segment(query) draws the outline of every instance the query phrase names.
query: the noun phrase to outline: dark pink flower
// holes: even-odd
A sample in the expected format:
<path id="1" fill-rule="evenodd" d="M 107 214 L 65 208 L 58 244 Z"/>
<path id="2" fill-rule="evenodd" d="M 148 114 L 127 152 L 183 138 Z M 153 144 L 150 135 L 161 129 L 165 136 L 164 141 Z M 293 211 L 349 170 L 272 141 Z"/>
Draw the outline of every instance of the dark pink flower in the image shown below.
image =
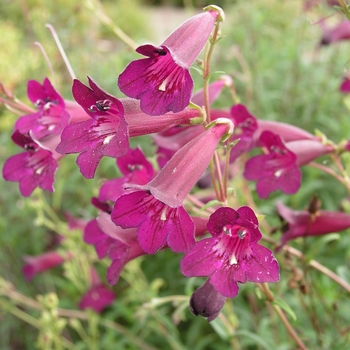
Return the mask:
<path id="1" fill-rule="evenodd" d="M 340 87 L 339 88 L 340 91 L 344 93 L 350 93 L 350 79 L 348 77 L 344 77 L 343 80 L 343 81 Z"/>
<path id="2" fill-rule="evenodd" d="M 33 278 L 39 273 L 41 273 L 47 270 L 62 264 L 65 260 L 60 254 L 55 251 L 51 251 L 37 256 L 24 256 L 23 259 L 26 262 L 22 270 L 25 277 L 26 281 L 30 281 Z"/>
<path id="3" fill-rule="evenodd" d="M 279 189 L 287 194 L 293 194 L 297 192 L 301 183 L 301 172 L 296 163 L 297 157 L 294 153 L 289 150 L 279 136 L 265 130 L 260 137 L 260 142 L 266 149 L 268 153 L 263 155 L 258 155 L 251 158 L 246 163 L 243 176 L 248 180 L 257 180 L 257 193 L 262 198 L 267 198 L 270 193 Z"/>
<path id="4" fill-rule="evenodd" d="M 347 40 L 350 39 L 350 24 L 349 20 L 345 19 L 344 19 L 332 27 L 330 27 L 323 22 L 321 22 L 321 27 L 323 31 L 322 37 L 320 43 L 322 45 L 329 45 L 343 40 Z"/>
<path id="5" fill-rule="evenodd" d="M 295 163 L 300 167 L 307 164 L 321 156 L 330 153 L 334 152 L 334 147 L 331 145 L 322 143 L 319 139 L 305 139 L 303 140 L 299 140 L 287 142 L 285 144 L 288 149 L 295 154 L 297 158 Z"/>
<path id="6" fill-rule="evenodd" d="M 103 183 L 100 189 L 98 198 L 92 198 L 92 204 L 101 210 L 106 212 L 111 213 L 112 209 L 111 203 L 112 205 L 126 191 L 125 188 L 130 184 L 144 185 L 151 181 L 154 175 L 154 170 L 152 165 L 146 158 L 140 149 L 138 148 L 134 150 L 130 149 L 125 155 L 117 159 L 117 164 L 123 176 L 119 178 L 108 180 Z M 127 191 L 133 191 L 131 189 Z"/>
<path id="7" fill-rule="evenodd" d="M 123 104 L 126 122 L 128 123 L 129 133 L 130 137 L 142 136 L 143 135 L 163 132 L 179 125 L 190 125 L 192 120 L 201 120 L 204 119 L 200 110 L 187 107 L 181 111 L 176 113 L 170 112 L 165 113 L 160 118 L 155 118 L 141 111 L 140 106 L 140 102 L 137 100 L 128 98 L 120 99 Z"/>
<path id="8" fill-rule="evenodd" d="M 19 182 L 19 187 L 21 194 L 25 197 L 30 196 L 35 188 L 39 187 L 44 190 L 53 192 L 54 174 L 58 167 L 57 160 L 61 156 L 41 148 L 30 138 L 22 134 L 16 129 L 12 136 L 12 140 L 18 145 L 25 149 L 26 151 L 13 156 L 6 160 L 2 171 L 4 179 L 7 181 Z"/>
<path id="9" fill-rule="evenodd" d="M 209 104 L 212 104 L 220 95 L 224 87 L 228 87 L 232 85 L 232 78 L 227 75 L 223 75 L 213 82 L 209 84 L 208 91 L 209 98 L 208 100 Z M 191 102 L 201 107 L 205 106 L 205 102 L 204 89 L 203 88 L 199 90 L 198 90 L 194 93 L 192 97 Z"/>
<path id="10" fill-rule="evenodd" d="M 179 112 L 189 105 L 190 100 L 193 88 L 193 82 L 189 70 L 190 67 L 201 51 L 206 43 L 219 15 L 217 10 L 210 8 L 208 11 L 193 17 L 188 20 L 181 25 L 158 47 L 149 44 L 138 47 L 136 51 L 147 58 L 137 60 L 130 63 L 120 75 L 118 79 L 118 85 L 121 91 L 129 97 L 141 100 L 141 110 L 150 115 L 161 115 L 170 111 L 175 112 Z"/>
<path id="11" fill-rule="evenodd" d="M 225 116 L 232 120 L 235 126 L 235 132 L 232 138 L 232 141 L 239 140 L 237 144 L 231 149 L 230 160 L 232 162 L 242 154 L 249 151 L 258 145 L 261 134 L 265 131 L 270 131 L 278 135 L 283 138 L 285 142 L 297 140 L 310 139 L 317 139 L 315 136 L 304 130 L 290 124 L 274 121 L 258 119 L 253 116 L 243 104 L 237 104 L 232 107 L 230 111 L 230 116 Z M 220 116 L 220 111 L 213 111 L 214 119 L 216 116 Z M 221 111 L 221 114 L 226 112 Z"/>
<path id="12" fill-rule="evenodd" d="M 216 124 L 215 126 L 205 131 L 190 141 L 175 154 L 153 180 L 143 186 L 131 186 L 140 190 L 120 197 L 116 202 L 112 214 L 112 219 L 115 224 L 124 228 L 137 227 L 138 239 L 142 248 L 149 254 L 154 253 L 167 244 L 174 252 L 184 252 L 189 250 L 194 243 L 194 224 L 182 205 L 184 200 L 207 167 L 220 140 L 228 131 L 228 124 Z"/>
<path id="13" fill-rule="evenodd" d="M 95 270 L 91 267 L 91 286 L 83 296 L 79 304 L 79 308 L 83 310 L 90 308 L 94 310 L 95 312 L 100 313 L 108 306 L 114 302 L 115 297 L 114 293 L 110 290 L 103 284 L 101 282 Z"/>
<path id="14" fill-rule="evenodd" d="M 99 217 L 88 224 L 85 229 L 84 234 L 84 240 L 86 243 L 94 245 L 99 258 L 102 259 L 107 256 L 113 261 L 107 271 L 107 280 L 109 284 L 113 285 L 117 283 L 119 278 L 120 273 L 126 264 L 131 260 L 137 257 L 145 254 L 144 250 L 139 245 L 136 234 L 136 229 L 124 229 L 115 225 L 111 220 L 110 216 L 106 213 L 100 213 Z"/>
<path id="15" fill-rule="evenodd" d="M 194 138 L 200 134 L 205 130 L 202 124 L 189 127 L 175 127 L 164 132 L 157 134 L 153 136 L 155 143 L 158 147 L 157 152 L 157 158 L 159 166 L 163 168 L 164 166 L 178 150 Z"/>
<path id="16" fill-rule="evenodd" d="M 278 200 L 276 206 L 278 213 L 286 222 L 285 230 L 281 238 L 281 243 L 278 250 L 290 240 L 300 237 L 317 236 L 345 230 L 350 228 L 350 215 L 346 213 L 320 210 L 313 214 L 306 210 L 296 211 L 289 208 L 279 201 Z"/>
<path id="17" fill-rule="evenodd" d="M 89 308 L 100 314 L 105 308 L 113 303 L 115 299 L 115 295 L 108 287 L 103 284 L 98 284 L 100 285 L 92 286 L 83 296 L 79 304 L 79 308 L 84 310 Z"/>
<path id="18" fill-rule="evenodd" d="M 102 259 L 108 256 L 112 262 L 107 271 L 107 280 L 110 285 L 114 285 L 118 282 L 120 274 L 126 264 L 130 261 L 138 257 L 146 254 L 139 244 L 137 237 L 137 231 L 135 228 L 125 229 L 115 225 L 111 220 L 110 215 L 101 212 L 97 219 L 91 221 L 86 227 L 84 231 L 84 240 L 86 243 L 94 245 L 99 259 Z M 196 217 L 191 217 L 196 226 L 195 232 L 196 236 L 201 236 L 206 233 L 207 229 L 206 228 L 207 219 Z"/>
<path id="19" fill-rule="evenodd" d="M 237 144 L 231 149 L 230 158 L 230 162 L 232 162 L 236 159 L 242 154 L 251 150 L 255 145 L 254 141 L 253 136 L 256 131 L 258 126 L 256 118 L 248 112 L 247 108 L 244 105 L 239 104 L 232 106 L 230 113 L 235 126 L 235 132 L 231 139 L 232 141 L 239 140 Z"/>
<path id="20" fill-rule="evenodd" d="M 79 80 L 74 80 L 72 91 L 75 99 L 91 117 L 92 119 L 68 125 L 63 131 L 61 137 L 61 141 L 56 150 L 61 154 L 80 153 L 77 159 L 77 163 L 83 176 L 87 178 L 93 178 L 97 167 L 102 157 L 107 156 L 115 158 L 119 157 L 125 154 L 129 150 L 128 127 L 124 117 L 124 111 L 122 103 L 115 97 L 106 93 L 92 81 L 93 80 L 88 77 L 90 88 L 81 83 Z"/>
<path id="21" fill-rule="evenodd" d="M 208 229 L 213 237 L 204 239 L 197 242 L 191 250 L 187 252 L 181 261 L 181 271 L 187 277 L 209 277 L 209 282 L 222 296 L 231 298 L 236 296 L 238 292 L 238 283 L 244 283 L 248 281 L 260 283 L 265 282 L 277 282 L 279 279 L 279 267 L 277 262 L 271 251 L 257 243 L 261 239 L 262 235 L 258 228 L 258 221 L 253 211 L 248 207 L 242 207 L 237 210 L 227 207 L 217 209 L 210 217 L 208 223 Z"/>
<path id="22" fill-rule="evenodd" d="M 30 137 L 39 142 L 45 142 L 47 139 L 56 135 L 60 135 L 63 129 L 68 123 L 70 117 L 65 108 L 65 103 L 61 96 L 55 91 L 50 81 L 46 78 L 42 85 L 38 82 L 34 80 L 28 81 L 28 86 L 27 93 L 29 98 L 34 104 L 38 108 L 38 112 L 20 117 L 17 121 L 15 127 L 20 133 L 30 135 Z"/>

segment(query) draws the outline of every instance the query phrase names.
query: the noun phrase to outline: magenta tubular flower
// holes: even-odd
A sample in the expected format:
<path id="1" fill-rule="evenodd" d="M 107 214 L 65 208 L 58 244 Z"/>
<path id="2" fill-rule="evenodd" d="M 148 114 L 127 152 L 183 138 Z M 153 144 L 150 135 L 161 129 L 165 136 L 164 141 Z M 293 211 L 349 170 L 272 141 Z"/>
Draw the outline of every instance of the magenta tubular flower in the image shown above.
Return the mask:
<path id="1" fill-rule="evenodd" d="M 295 154 L 297 158 L 296 163 L 299 167 L 307 164 L 319 157 L 326 154 L 330 153 L 334 151 L 334 147 L 330 145 L 323 144 L 320 140 L 315 139 L 311 140 L 299 140 L 287 142 L 285 144 L 288 149 Z"/>
<path id="2" fill-rule="evenodd" d="M 91 221 L 86 227 L 84 231 L 84 241 L 89 244 L 93 244 L 100 260 L 107 256 L 113 261 L 107 271 L 107 280 L 110 285 L 115 285 L 118 281 L 120 273 L 126 264 L 131 260 L 145 254 L 144 250 L 139 245 L 136 235 L 136 229 L 123 229 L 113 224 L 110 217 L 107 213 L 100 213 L 99 217 L 95 220 Z"/>
<path id="3" fill-rule="evenodd" d="M 197 316 L 199 315 L 206 318 L 209 323 L 218 316 L 226 301 L 226 298 L 219 293 L 209 281 L 207 278 L 206 282 L 193 293 L 190 299 L 190 309 L 191 313 Z"/>
<path id="4" fill-rule="evenodd" d="M 194 245 L 194 223 L 181 204 L 207 167 L 220 140 L 228 131 L 228 124 L 216 124 L 215 126 L 205 131 L 189 142 L 176 153 L 152 181 L 143 186 L 132 186 L 141 190 L 120 197 L 116 202 L 112 214 L 112 220 L 115 224 L 124 228 L 138 227 L 137 232 L 139 243 L 146 253 L 153 254 L 167 244 L 174 252 L 186 252 Z"/>
<path id="5" fill-rule="evenodd" d="M 20 117 L 16 123 L 15 129 L 19 130 L 20 133 L 25 134 L 31 133 L 31 137 L 40 140 L 49 136 L 57 134 L 59 135 L 64 127 L 68 124 L 69 119 L 69 115 L 65 110 L 65 103 L 61 96 L 56 91 L 47 77 L 42 85 L 38 82 L 34 80 L 28 81 L 27 93 L 29 98 L 39 110 L 38 112 Z"/>
<path id="6" fill-rule="evenodd" d="M 75 101 L 65 100 L 65 107 L 70 116 L 69 124 L 72 124 L 83 121 L 88 120 L 91 118 L 89 114 L 87 114 L 83 108 Z"/>
<path id="7" fill-rule="evenodd" d="M 89 308 L 94 310 L 95 312 L 100 313 L 107 307 L 113 303 L 115 298 L 114 293 L 110 290 L 103 284 L 101 282 L 95 270 L 91 267 L 91 286 L 88 290 L 83 296 L 79 304 L 79 308 L 83 310 Z"/>
<path id="8" fill-rule="evenodd" d="M 99 259 L 104 259 L 107 255 L 112 261 L 112 262 L 107 271 L 107 280 L 110 285 L 114 285 L 118 282 L 120 274 L 126 264 L 130 261 L 138 257 L 146 254 L 144 250 L 141 247 L 137 239 L 137 233 L 136 229 L 123 229 L 115 225 L 111 220 L 110 215 L 101 212 L 98 218 L 89 222 L 84 231 L 84 241 L 88 244 L 94 245 Z M 199 237 L 206 233 L 206 227 L 207 219 L 196 217 L 192 217 L 196 227 L 195 235 Z"/>
<path id="9" fill-rule="evenodd" d="M 235 133 L 231 139 L 233 141 L 239 139 L 238 143 L 231 149 L 230 158 L 230 162 L 232 162 L 238 158 L 242 154 L 251 150 L 255 145 L 253 138 L 253 136 L 257 129 L 257 121 L 255 117 L 248 112 L 247 108 L 244 105 L 239 104 L 232 106 L 230 113 L 235 126 Z"/>
<path id="10" fill-rule="evenodd" d="M 333 44 L 337 42 L 350 39 L 350 23 L 347 19 L 340 22 L 334 26 L 332 27 L 326 26 L 322 21 L 321 23 L 323 34 L 320 43 L 322 45 L 328 45 Z"/>
<path id="11" fill-rule="evenodd" d="M 350 79 L 348 77 L 344 77 L 342 83 L 339 88 L 340 92 L 345 93 L 350 93 Z"/>
<path id="12" fill-rule="evenodd" d="M 39 273 L 41 273 L 47 270 L 62 264 L 65 260 L 61 255 L 54 251 L 52 251 L 36 256 L 24 256 L 23 259 L 26 262 L 22 270 L 25 277 L 26 281 L 30 281 Z"/>
<path id="13" fill-rule="evenodd" d="M 350 215 L 342 212 L 325 211 L 321 210 L 313 215 L 308 210 L 295 211 L 285 206 L 282 202 L 278 201 L 276 207 L 279 215 L 286 221 L 287 225 L 286 229 L 281 238 L 281 242 L 277 250 L 278 250 L 290 240 L 300 237 L 317 236 L 345 230 L 350 228 Z"/>
<path id="14" fill-rule="evenodd" d="M 95 312 L 100 313 L 107 307 L 113 303 L 115 299 L 114 293 L 110 290 L 105 285 L 101 283 L 101 284 L 93 286 L 83 295 L 79 304 L 79 308 L 83 310 L 90 308 L 94 310 Z"/>
<path id="15" fill-rule="evenodd" d="M 300 140 L 319 140 L 319 138 L 312 134 L 300 128 L 290 124 L 275 121 L 258 119 L 257 122 L 258 126 L 256 131 L 254 135 L 254 141 L 258 144 L 261 134 L 265 131 L 270 131 L 282 137 L 285 142 L 295 141 Z"/>
<path id="16" fill-rule="evenodd" d="M 200 110 L 187 107 L 183 110 L 176 113 L 170 112 L 164 113 L 160 118 L 155 118 L 141 111 L 139 101 L 134 99 L 126 98 L 124 99 L 120 99 L 124 107 L 125 119 L 128 125 L 130 137 L 142 136 L 143 135 L 163 132 L 180 125 L 190 125 L 192 119 L 202 119 L 203 117 Z"/>
<path id="17" fill-rule="evenodd" d="M 170 111 L 175 112 L 179 112 L 189 105 L 190 100 L 193 88 L 193 81 L 189 72 L 190 67 L 201 51 L 206 43 L 219 15 L 217 10 L 210 9 L 203 13 L 192 17 L 181 25 L 158 47 L 149 44 L 138 47 L 135 51 L 149 58 L 146 58 L 137 60 L 130 63 L 120 75 L 118 79 L 118 85 L 121 91 L 129 97 L 141 100 L 141 110 L 150 115 L 162 115 Z"/>
<path id="18" fill-rule="evenodd" d="M 91 117 L 91 119 L 66 126 L 61 135 L 61 143 L 56 147 L 57 152 L 64 154 L 76 153 L 80 153 L 77 159 L 77 163 L 83 176 L 87 178 L 93 178 L 97 167 L 102 157 L 107 156 L 114 158 L 124 155 L 129 150 L 128 129 L 127 124 L 123 116 L 124 112 L 122 103 L 115 97 L 106 93 L 88 77 L 90 88 L 81 83 L 79 80 L 74 80 L 72 91 L 75 99 Z"/>
<path id="19" fill-rule="evenodd" d="M 226 75 L 222 75 L 215 81 L 210 84 L 209 85 L 208 89 L 209 95 L 209 104 L 211 104 L 218 98 L 222 91 L 224 87 L 227 87 L 232 85 L 232 79 L 230 76 Z M 201 107 L 205 106 L 205 102 L 204 89 L 200 89 L 195 92 L 192 97 L 191 101 L 195 104 Z"/>
<path id="20" fill-rule="evenodd" d="M 260 142 L 267 150 L 269 154 L 254 156 L 247 161 L 243 175 L 248 180 L 257 180 L 257 193 L 262 198 L 267 198 L 270 193 L 279 189 L 287 194 L 293 194 L 297 192 L 301 183 L 301 172 L 297 164 L 297 156 L 287 148 L 279 136 L 265 130 L 260 137 Z"/>
<path id="21" fill-rule="evenodd" d="M 117 159 L 117 164 L 123 176 L 123 177 L 105 181 L 101 187 L 99 193 L 98 198 L 93 199 L 93 204 L 103 211 L 112 212 L 104 206 L 110 202 L 115 202 L 121 195 L 125 193 L 125 188 L 130 184 L 144 185 L 151 181 L 154 174 L 154 170 L 152 165 L 146 158 L 140 149 L 138 148 L 134 150 L 129 150 L 127 154 Z"/>
<path id="22" fill-rule="evenodd" d="M 267 120 L 256 119 L 243 104 L 238 104 L 231 107 L 230 116 L 225 116 L 234 121 L 235 129 L 235 133 L 231 140 L 235 140 L 239 139 L 238 143 L 231 149 L 230 160 L 232 162 L 242 154 L 249 151 L 258 145 L 261 134 L 265 131 L 270 131 L 278 135 L 283 138 L 285 142 L 297 140 L 309 139 L 316 140 L 318 138 L 304 130 L 292 125 L 285 123 Z M 213 120 L 217 115 L 220 116 L 220 111 L 213 111 Z M 221 114 L 225 114 L 225 111 L 221 111 Z"/>
<path id="23" fill-rule="evenodd" d="M 2 171 L 3 177 L 6 181 L 10 181 L 19 182 L 19 188 L 22 196 L 26 197 L 30 196 L 35 188 L 39 187 L 44 190 L 53 192 L 54 174 L 58 167 L 57 160 L 60 156 L 58 154 L 42 149 L 30 138 L 21 134 L 16 129 L 12 136 L 12 140 L 18 145 L 25 149 L 26 151 L 13 156 L 6 160 Z"/>
<path id="24" fill-rule="evenodd" d="M 270 250 L 256 243 L 263 237 L 258 228 L 258 221 L 253 211 L 248 207 L 242 207 L 237 210 L 227 207 L 217 209 L 210 217 L 207 226 L 210 233 L 213 237 L 198 241 L 190 251 L 186 253 L 181 261 L 181 271 L 187 277 L 209 277 L 209 283 L 224 297 L 232 298 L 236 296 L 238 292 L 238 283 L 244 283 L 247 281 L 260 283 L 267 282 L 275 282 L 279 281 L 279 267 L 277 261 Z"/>
<path id="25" fill-rule="evenodd" d="M 157 154 L 157 159 L 159 164 L 162 169 L 164 166 L 178 150 L 194 138 L 199 135 L 205 130 L 203 125 L 196 125 L 194 126 L 181 128 L 177 127 L 172 128 L 167 131 L 153 136 L 153 139 L 158 147 Z"/>

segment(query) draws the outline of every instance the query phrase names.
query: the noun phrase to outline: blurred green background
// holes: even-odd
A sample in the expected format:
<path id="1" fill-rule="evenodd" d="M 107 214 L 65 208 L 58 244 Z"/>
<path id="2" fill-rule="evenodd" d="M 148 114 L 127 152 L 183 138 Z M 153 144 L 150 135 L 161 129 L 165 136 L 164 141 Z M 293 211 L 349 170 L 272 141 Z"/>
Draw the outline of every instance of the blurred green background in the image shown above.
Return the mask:
<path id="1" fill-rule="evenodd" d="M 227 18 L 222 27 L 223 39 L 217 44 L 211 68 L 232 75 L 239 98 L 257 118 L 284 121 L 313 132 L 316 128 L 336 143 L 350 138 L 349 112 L 338 89 L 350 61 L 349 41 L 323 47 L 319 45 L 322 33 L 317 21 L 332 14 L 328 21 L 333 24 L 342 19 L 342 15 L 323 1 L 306 11 L 304 0 L 254 0 L 222 0 L 215 3 L 224 9 Z M 116 302 L 101 317 L 123 324 L 131 333 L 124 335 L 98 325 L 98 340 L 89 344 L 81 340 L 77 331 L 65 331 L 64 335 L 75 344 L 74 349 L 138 349 L 131 338 L 140 338 L 157 349 L 296 349 L 295 345 L 276 318 L 257 295 L 254 284 L 241 285 L 239 296 L 227 303 L 224 312 L 234 331 L 230 333 L 220 319 L 211 324 L 190 314 L 185 303 L 174 306 L 170 302 L 160 306 L 144 305 L 154 298 L 185 294 L 190 295 L 194 288 L 202 283 L 201 279 L 189 280 L 182 277 L 178 267 L 181 256 L 166 251 L 137 260 L 128 266 L 114 290 L 117 296 Z M 27 103 L 26 85 L 29 78 L 41 82 L 48 76 L 65 99 L 71 99 L 71 79 L 53 39 L 45 24 L 50 22 L 55 28 L 77 77 L 84 82 L 89 75 L 112 95 L 121 96 L 116 83 L 119 74 L 127 63 L 139 56 L 124 44 L 97 15 L 94 1 L 60 0 L 0 0 L 0 81 L 20 99 Z M 114 160 L 103 159 L 94 180 L 83 179 L 75 164 L 75 155 L 64 158 L 57 173 L 54 193 L 25 199 L 20 196 L 17 183 L 0 182 L 0 258 L 1 276 L 12 283 L 22 293 L 31 297 L 53 291 L 59 295 L 61 307 L 74 309 L 79 299 L 79 291 L 63 276 L 67 268 L 55 268 L 25 284 L 22 272 L 22 256 L 40 254 L 51 246 L 55 236 L 36 219 L 37 207 L 44 197 L 61 219 L 66 211 L 78 217 L 90 218 L 97 214 L 90 202 L 90 198 L 97 195 L 101 180 L 117 176 Z M 281 282 L 270 288 L 291 307 L 297 317 L 292 323 L 310 349 L 346 349 L 349 345 L 348 294 L 326 277 L 300 264 L 309 293 L 290 285 L 296 273 L 288 268 L 288 258 L 280 254 L 276 256 L 283 267 Z M 105 11 L 115 24 L 139 44 L 150 42 L 158 45 L 183 21 L 211 3 L 204 1 L 164 1 L 116 0 L 102 2 Z M 257 201 L 261 213 L 273 219 L 275 201 L 281 199 L 295 208 L 304 209 L 316 193 L 324 209 L 337 210 L 347 197 L 345 189 L 333 179 L 313 169 L 303 170 L 303 187 L 296 195 L 288 197 L 277 192 L 266 201 Z M 349 262 L 350 242 L 348 232 L 328 238 L 293 243 L 309 257 L 318 260 L 350 282 Z M 36 349 L 37 331 L 0 307 L 0 350 Z M 20 150 L 11 142 L 10 136 L 17 117 L 0 104 L 0 164 Z M 217 107 L 229 108 L 233 104 L 227 91 L 215 103 Z M 55 73 L 53 77 L 41 52 L 35 42 L 40 42 L 45 49 Z M 77 252 L 92 254 L 92 249 L 86 248 L 77 234 Z M 151 156 L 150 138 L 141 139 L 147 155 Z M 196 87 L 201 88 L 201 77 L 193 70 Z M 106 262 L 97 266 L 102 278 L 105 274 Z M 40 315 L 36 312 L 31 312 L 36 318 Z"/>

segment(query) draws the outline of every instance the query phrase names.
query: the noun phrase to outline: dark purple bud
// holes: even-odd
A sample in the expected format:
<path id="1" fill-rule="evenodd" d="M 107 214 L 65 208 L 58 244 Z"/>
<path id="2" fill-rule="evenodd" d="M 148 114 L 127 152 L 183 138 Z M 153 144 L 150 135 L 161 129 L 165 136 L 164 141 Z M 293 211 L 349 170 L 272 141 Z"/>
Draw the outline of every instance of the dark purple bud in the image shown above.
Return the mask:
<path id="1" fill-rule="evenodd" d="M 197 316 L 199 315 L 206 318 L 209 323 L 216 318 L 219 314 L 225 303 L 226 298 L 219 293 L 209 282 L 207 278 L 206 282 L 193 293 L 190 299 L 190 309 L 191 313 Z"/>

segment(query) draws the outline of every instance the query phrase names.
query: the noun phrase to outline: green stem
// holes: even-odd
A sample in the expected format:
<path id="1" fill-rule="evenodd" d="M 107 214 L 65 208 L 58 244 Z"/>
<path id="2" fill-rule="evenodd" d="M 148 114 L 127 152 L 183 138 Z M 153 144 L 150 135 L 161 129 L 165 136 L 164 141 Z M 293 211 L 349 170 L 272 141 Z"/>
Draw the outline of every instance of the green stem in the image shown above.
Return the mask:
<path id="1" fill-rule="evenodd" d="M 303 342 L 301 340 L 288 320 L 281 308 L 277 305 L 273 303 L 274 299 L 274 298 L 271 292 L 267 283 L 262 283 L 260 286 L 260 290 L 263 292 L 266 297 L 268 302 L 273 306 L 273 308 L 278 316 L 281 320 L 286 329 L 290 335 L 294 340 L 296 342 L 300 349 L 305 350 L 307 350 L 307 348 Z"/>
<path id="2" fill-rule="evenodd" d="M 94 15 L 98 17 L 101 21 L 115 33 L 119 38 L 121 40 L 132 49 L 135 50 L 138 46 L 132 39 L 117 26 L 115 25 L 113 21 L 105 12 L 103 6 L 99 0 L 86 0 L 85 2 L 87 7 L 91 9 L 94 13 Z"/>
<path id="3" fill-rule="evenodd" d="M 42 307 L 40 303 L 31 299 L 12 289 L 11 284 L 5 280 L 3 280 L 0 286 L 0 295 L 4 295 L 20 304 L 25 307 L 27 307 L 38 310 L 42 310 Z M 140 350 L 157 350 L 145 343 L 141 340 L 136 337 L 124 327 L 110 320 L 103 319 L 100 321 L 100 325 L 112 329 L 126 337 L 131 342 Z M 84 311 L 64 309 L 58 308 L 57 311 L 59 317 L 75 318 L 86 321 L 89 319 L 89 315 Z M 74 349 L 73 347 L 69 347 L 69 342 L 65 339 L 63 339 L 64 344 L 67 348 Z M 31 319 L 28 318 L 28 323 L 32 324 L 34 327 L 39 328 L 38 326 L 31 323 Z"/>

